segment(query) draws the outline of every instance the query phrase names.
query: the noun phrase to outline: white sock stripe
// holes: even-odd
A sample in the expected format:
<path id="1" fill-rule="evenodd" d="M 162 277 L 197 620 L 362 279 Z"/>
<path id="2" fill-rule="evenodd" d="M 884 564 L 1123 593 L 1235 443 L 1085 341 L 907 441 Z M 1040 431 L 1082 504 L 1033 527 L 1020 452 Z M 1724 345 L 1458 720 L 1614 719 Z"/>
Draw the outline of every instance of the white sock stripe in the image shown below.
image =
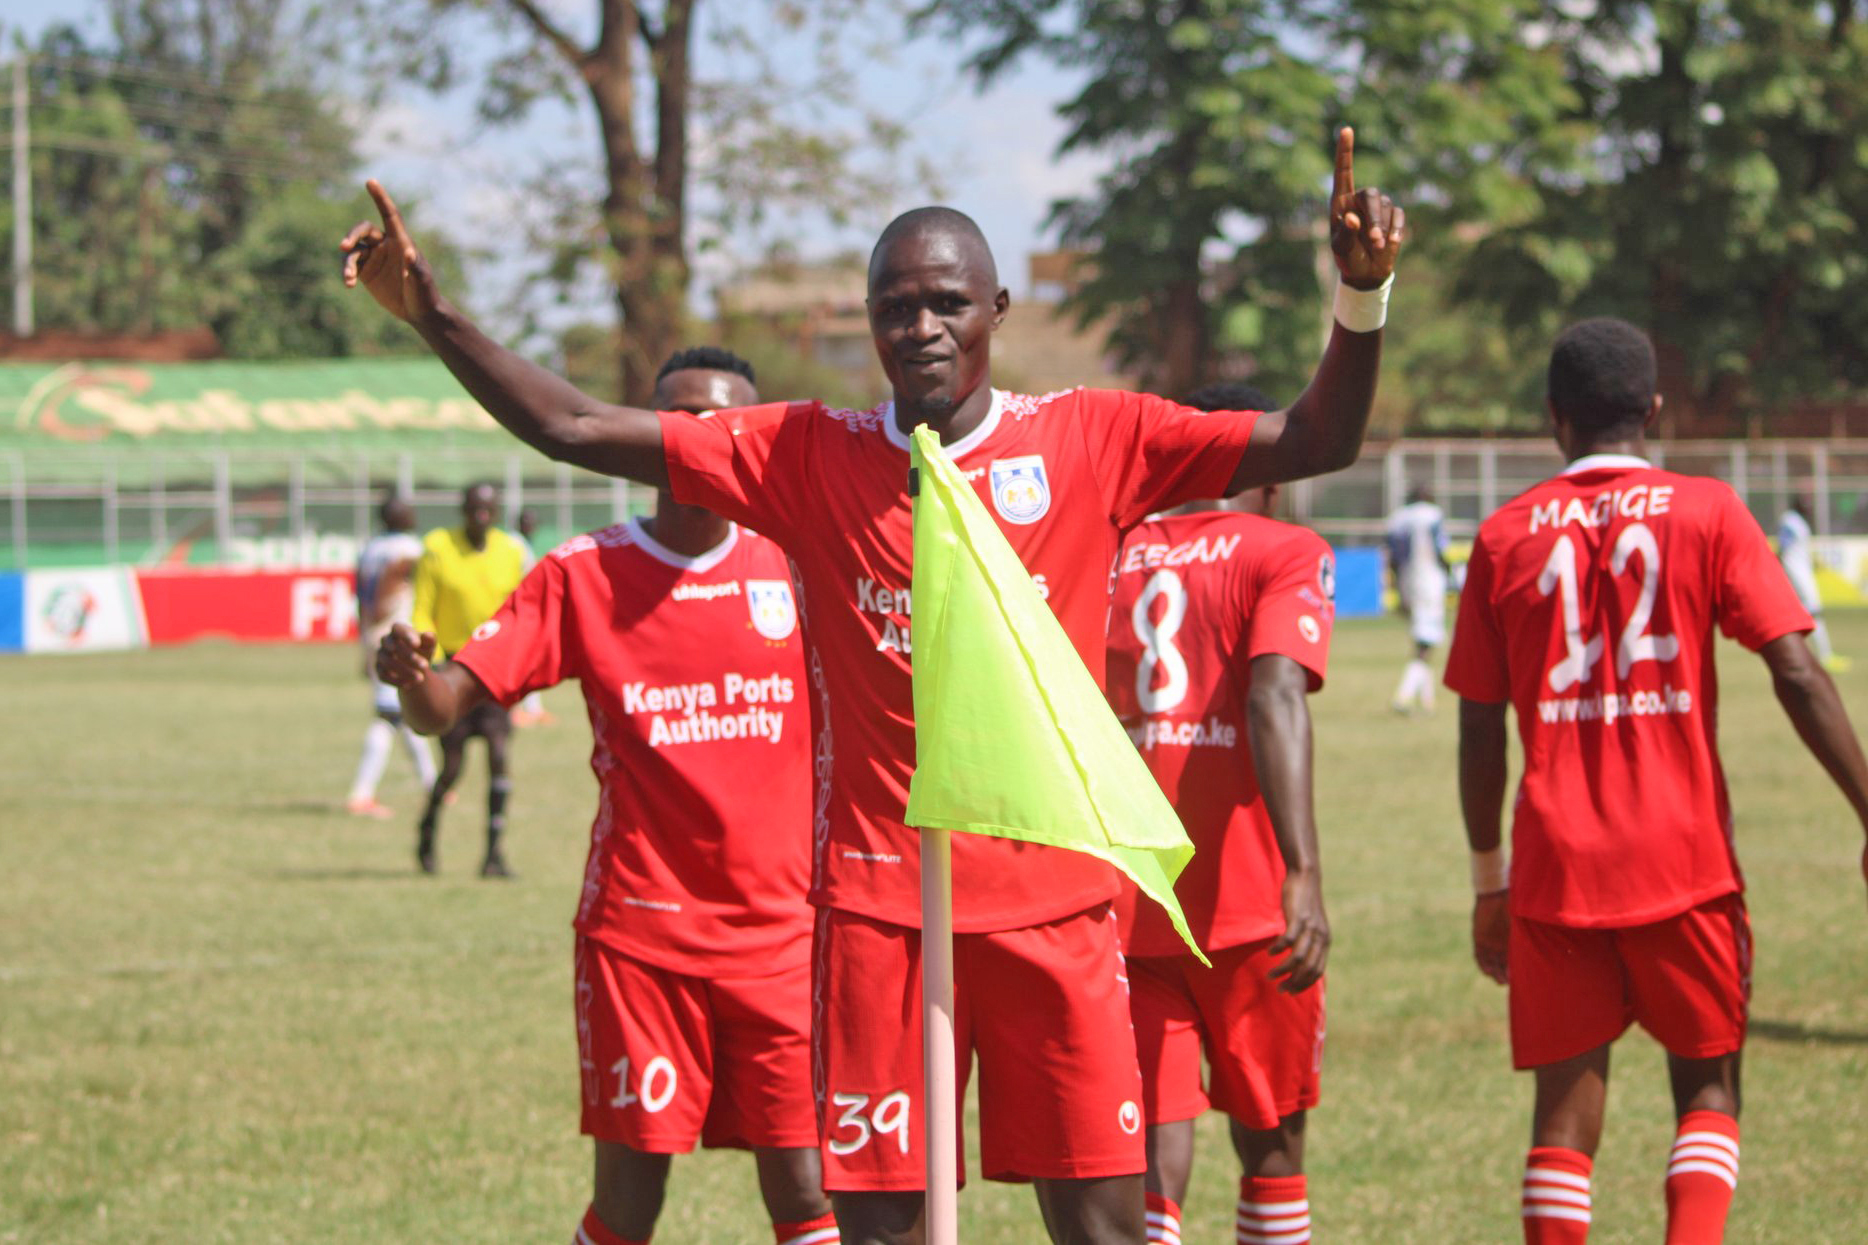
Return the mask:
<path id="1" fill-rule="evenodd" d="M 1671 1164 L 1667 1172 L 1668 1180 L 1677 1175 L 1699 1173 L 1715 1176 L 1735 1190 L 1736 1186 L 1736 1174 L 1734 1170 L 1715 1163 L 1688 1160 Z"/>
<path id="2" fill-rule="evenodd" d="M 1275 1216 L 1309 1212 L 1309 1204 L 1307 1198 L 1290 1201 L 1278 1202 L 1250 1202 L 1241 1200 L 1237 1205 L 1238 1215 Z"/>
<path id="3" fill-rule="evenodd" d="M 1693 1144 L 1712 1145 L 1728 1152 L 1736 1159 L 1741 1148 L 1736 1140 L 1724 1134 L 1708 1131 L 1694 1131 L 1677 1134 L 1674 1144 L 1676 1150 L 1683 1145 Z"/>
<path id="4" fill-rule="evenodd" d="M 574 1239 L 574 1245 L 595 1245 L 580 1223 Z"/>
<path id="5" fill-rule="evenodd" d="M 1521 1216 L 1527 1218 L 1555 1218 L 1587 1223 L 1593 1221 L 1589 1210 L 1557 1205 L 1531 1204 L 1522 1207 Z"/>
<path id="6" fill-rule="evenodd" d="M 1295 1231 L 1272 1233 L 1251 1232 L 1241 1229 L 1236 1231 L 1235 1240 L 1243 1245 L 1304 1245 L 1312 1239 L 1310 1230 L 1307 1226 Z"/>
<path id="7" fill-rule="evenodd" d="M 1308 1229 L 1311 1225 L 1310 1217 L 1306 1214 L 1299 1216 L 1285 1216 L 1270 1218 L 1253 1218 L 1241 1216 L 1235 1221 L 1235 1230 L 1247 1232 L 1285 1232 L 1300 1229 Z"/>
<path id="8" fill-rule="evenodd" d="M 1718 1148 L 1699 1144 L 1676 1146 L 1671 1153 L 1669 1162 L 1675 1162 L 1685 1159 L 1702 1159 L 1722 1164 L 1736 1172 L 1740 1164 L 1737 1156 Z"/>
<path id="9" fill-rule="evenodd" d="M 778 1245 L 827 1245 L 832 1242 L 840 1242 L 840 1230 L 836 1225 L 810 1230 L 782 1241 Z"/>
<path id="10" fill-rule="evenodd" d="M 1145 1222 L 1151 1226 L 1158 1225 L 1171 1227 L 1178 1231 L 1180 1227 L 1180 1220 L 1175 1216 L 1164 1212 L 1152 1211 L 1145 1211 Z"/>
<path id="11" fill-rule="evenodd" d="M 1527 1205 L 1534 1202 L 1553 1203 L 1561 1203 L 1586 1207 L 1591 1206 L 1591 1196 L 1588 1192 L 1557 1188 L 1549 1186 L 1535 1186 L 1527 1185 L 1523 1193 L 1523 1200 Z"/>
<path id="12" fill-rule="evenodd" d="M 1591 1187 L 1589 1177 L 1566 1171 L 1542 1167 L 1526 1168 L 1525 1178 L 1526 1185 L 1537 1181 L 1579 1189 L 1586 1191 Z"/>
<path id="13" fill-rule="evenodd" d="M 1151 1226 L 1147 1231 L 1145 1239 L 1148 1245 L 1181 1245 L 1181 1238 L 1177 1230 L 1172 1228 Z"/>

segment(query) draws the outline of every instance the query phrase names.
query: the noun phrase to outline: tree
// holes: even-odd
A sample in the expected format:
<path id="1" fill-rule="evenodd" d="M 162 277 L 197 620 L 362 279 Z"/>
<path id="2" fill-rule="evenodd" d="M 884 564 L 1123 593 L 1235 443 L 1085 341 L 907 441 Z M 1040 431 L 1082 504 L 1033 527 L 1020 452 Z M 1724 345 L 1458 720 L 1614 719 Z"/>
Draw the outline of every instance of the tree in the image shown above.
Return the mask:
<path id="1" fill-rule="evenodd" d="M 774 0 L 755 6 L 770 27 L 816 38 L 815 63 L 776 63 L 749 23 L 750 4 L 722 10 L 711 34 L 717 46 L 750 57 L 755 66 L 735 81 L 700 80 L 692 67 L 704 0 L 664 0 L 659 4 L 594 0 L 582 31 L 533 0 L 385 0 L 380 17 L 401 23 L 387 44 L 408 50 L 396 71 L 414 70 L 433 88 L 452 86 L 461 75 L 453 20 L 489 17 L 502 51 L 479 76 L 481 113 L 494 123 L 518 118 L 542 97 L 581 98 L 598 120 L 602 193 L 596 228 L 623 331 L 622 399 L 646 405 L 661 358 L 682 345 L 696 221 L 691 206 L 697 181 L 712 191 L 716 227 L 742 226 L 768 210 L 810 205 L 838 218 L 877 204 L 895 181 L 892 172 L 872 173 L 854 155 L 860 148 L 889 158 L 902 143 L 902 129 L 875 115 L 799 118 L 789 106 L 803 102 L 807 113 L 838 99 L 844 42 L 884 0 L 828 0 L 813 6 Z M 597 253 L 592 232 L 579 227 L 581 202 L 566 200 L 576 188 L 534 178 L 533 190 L 551 201 L 546 215 L 555 223 L 546 272 L 565 284 Z M 698 157 L 689 137 L 699 119 L 706 121 L 707 151 Z"/>

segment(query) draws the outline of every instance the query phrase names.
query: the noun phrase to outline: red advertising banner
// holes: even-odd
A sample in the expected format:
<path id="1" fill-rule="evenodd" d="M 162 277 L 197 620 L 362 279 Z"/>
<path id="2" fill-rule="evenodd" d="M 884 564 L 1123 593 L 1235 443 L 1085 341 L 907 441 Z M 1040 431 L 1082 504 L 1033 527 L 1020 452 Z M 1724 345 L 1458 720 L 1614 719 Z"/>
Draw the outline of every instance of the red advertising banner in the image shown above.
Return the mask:
<path id="1" fill-rule="evenodd" d="M 214 636 L 253 641 L 339 641 L 353 639 L 357 633 L 353 574 L 327 570 L 286 572 L 136 572 L 147 627 L 148 642 L 154 645 L 174 644 Z"/>

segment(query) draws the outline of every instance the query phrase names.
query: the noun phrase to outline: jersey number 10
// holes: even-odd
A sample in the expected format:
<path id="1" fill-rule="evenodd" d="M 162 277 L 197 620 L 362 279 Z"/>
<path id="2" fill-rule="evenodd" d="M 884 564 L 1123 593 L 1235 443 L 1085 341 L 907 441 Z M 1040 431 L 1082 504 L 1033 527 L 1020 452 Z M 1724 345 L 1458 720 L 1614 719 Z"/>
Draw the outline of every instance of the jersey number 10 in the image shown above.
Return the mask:
<path id="1" fill-rule="evenodd" d="M 1625 679 L 1635 663 L 1642 661 L 1670 661 L 1679 654 L 1678 635 L 1655 635 L 1648 632 L 1660 582 L 1660 550 L 1653 532 L 1644 522 L 1633 522 L 1622 530 L 1612 550 L 1609 570 L 1616 577 L 1625 573 L 1634 554 L 1641 555 L 1642 577 L 1639 596 L 1616 648 L 1617 677 Z M 1604 649 L 1604 636 L 1583 637 L 1577 579 L 1577 552 L 1569 534 L 1558 538 L 1536 584 L 1545 597 L 1559 591 L 1567 655 L 1548 670 L 1548 685 L 1558 694 L 1589 680 Z"/>

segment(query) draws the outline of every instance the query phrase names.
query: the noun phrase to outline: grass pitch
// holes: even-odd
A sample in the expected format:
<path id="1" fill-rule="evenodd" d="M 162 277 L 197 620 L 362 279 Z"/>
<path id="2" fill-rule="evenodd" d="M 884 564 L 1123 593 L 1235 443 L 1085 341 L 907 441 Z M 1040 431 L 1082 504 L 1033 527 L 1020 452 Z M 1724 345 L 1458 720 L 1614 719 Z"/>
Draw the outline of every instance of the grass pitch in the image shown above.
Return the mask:
<path id="1" fill-rule="evenodd" d="M 352 649 L 203 646 L 130 655 L 0 661 L 0 773 L 0 1241 L 565 1241 L 588 1198 L 588 1144 L 577 1136 L 569 926 L 594 800 L 582 706 L 573 688 L 547 696 L 561 722 L 518 738 L 509 855 L 522 878 L 506 885 L 476 879 L 485 785 L 477 755 L 443 830 L 441 878 L 417 877 L 411 855 L 417 792 L 399 755 L 382 790 L 398 819 L 362 822 L 339 812 L 368 712 Z M 1397 720 L 1384 707 L 1407 646 L 1399 624 L 1380 620 L 1340 628 L 1330 686 L 1316 701 L 1320 819 L 1334 932 L 1324 1104 L 1311 1117 L 1309 1167 L 1319 1241 L 1513 1241 L 1531 1087 L 1508 1070 L 1503 997 L 1469 962 L 1466 866 L 1454 787 L 1452 704 L 1431 719 Z M 1735 1241 L 1868 1241 L 1862 1174 L 1868 1159 L 1868 924 L 1854 821 L 1777 710 L 1758 661 L 1724 644 L 1723 736 L 1758 942 L 1742 1178 L 1728 1239 Z M 1660 1051 L 1638 1032 L 1618 1045 L 1607 1137 L 1597 1165 L 1595 1241 L 1657 1240 L 1670 1127 Z M 747 1159 L 705 1152 L 676 1162 L 660 1241 L 770 1241 Z M 1187 1241 L 1229 1241 L 1236 1174 L 1218 1119 L 1207 1119 L 1186 1216 Z M 962 1196 L 962 1239 L 970 1243 L 1042 1240 L 1029 1191 L 975 1181 Z M 1868 616 L 1835 619 L 1838 645 L 1868 659 Z M 1868 726 L 1868 660 L 1840 682 L 1860 724 Z"/>

